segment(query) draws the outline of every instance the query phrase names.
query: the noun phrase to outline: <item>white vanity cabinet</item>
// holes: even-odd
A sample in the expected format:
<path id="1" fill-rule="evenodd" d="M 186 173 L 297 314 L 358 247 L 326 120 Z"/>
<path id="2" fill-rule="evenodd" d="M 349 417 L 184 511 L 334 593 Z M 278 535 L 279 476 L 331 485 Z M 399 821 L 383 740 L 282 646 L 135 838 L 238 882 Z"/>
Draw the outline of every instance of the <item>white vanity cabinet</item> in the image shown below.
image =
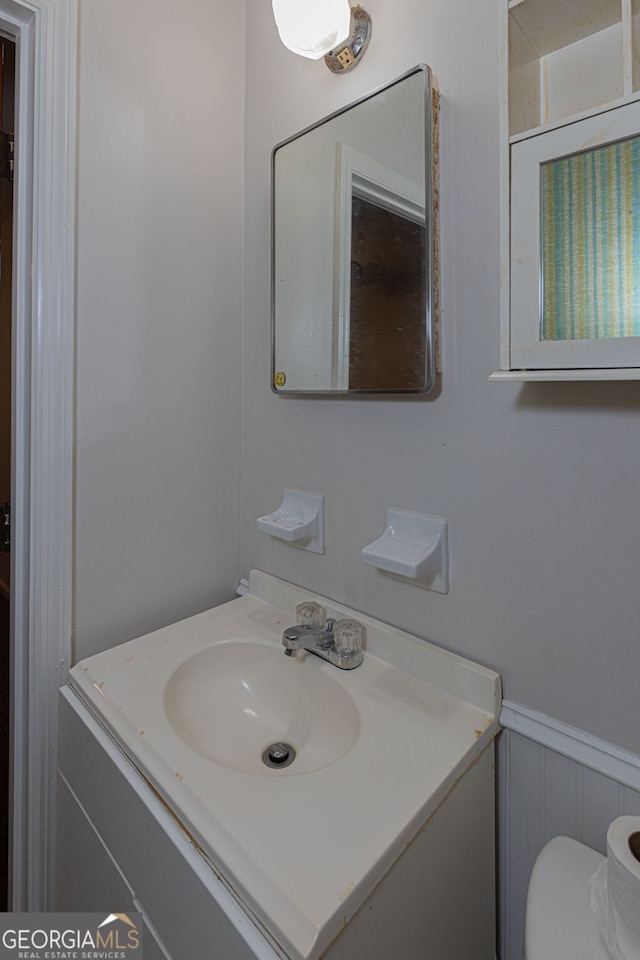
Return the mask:
<path id="1" fill-rule="evenodd" d="M 636 0 L 500 0 L 502 80 L 501 115 L 501 370 L 490 379 L 555 380 L 640 379 L 640 132 L 640 2 Z"/>
<path id="2" fill-rule="evenodd" d="M 59 911 L 141 912 L 144 923 L 144 960 L 282 960 L 289 957 L 261 931 L 221 881 L 175 814 L 165 805 L 71 690 L 61 691 L 61 729 L 58 787 L 58 841 L 55 909 Z M 422 960 L 435 956 L 440 960 L 493 960 L 495 956 L 495 923 L 494 750 L 491 744 L 464 775 L 323 956 L 328 960 L 390 960 Z M 287 842 L 286 818 L 264 828 L 281 831 L 283 844 Z"/>
<path id="3" fill-rule="evenodd" d="M 494 746 L 501 700 L 500 678 L 494 672 L 362 614 L 259 571 L 251 571 L 247 595 L 82 661 L 71 670 L 69 685 L 61 690 L 56 910 L 140 911 L 145 923 L 150 958 L 234 960 L 390 960 L 495 960 L 495 835 Z M 312 599 L 334 620 L 358 618 L 366 636 L 364 659 L 357 669 L 342 670 L 309 652 L 284 657 L 282 637 L 300 602 Z M 264 746 L 290 744 L 295 754 L 289 765 L 273 769 Z"/>

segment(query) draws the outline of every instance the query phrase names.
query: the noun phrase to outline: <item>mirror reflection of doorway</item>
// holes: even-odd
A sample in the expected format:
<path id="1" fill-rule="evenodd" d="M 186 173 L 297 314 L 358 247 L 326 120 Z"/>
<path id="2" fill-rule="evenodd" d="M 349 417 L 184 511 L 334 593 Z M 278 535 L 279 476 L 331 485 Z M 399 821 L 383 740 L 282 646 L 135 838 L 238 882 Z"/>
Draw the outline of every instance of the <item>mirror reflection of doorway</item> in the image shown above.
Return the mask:
<path id="1" fill-rule="evenodd" d="M 349 389 L 371 390 L 424 389 L 425 373 L 426 305 L 424 267 L 425 261 L 425 226 L 385 208 L 353 193 L 352 202 L 351 265 L 349 343 Z"/>
<path id="2" fill-rule="evenodd" d="M 0 911 L 7 911 L 9 807 L 9 753 L 10 731 L 9 719 L 10 637 L 10 596 L 11 588 L 10 555 L 5 545 L 4 504 L 11 500 L 12 350 L 12 262 L 13 240 L 13 150 L 15 87 L 15 42 L 0 36 L 0 325 L 0 608 Z"/>

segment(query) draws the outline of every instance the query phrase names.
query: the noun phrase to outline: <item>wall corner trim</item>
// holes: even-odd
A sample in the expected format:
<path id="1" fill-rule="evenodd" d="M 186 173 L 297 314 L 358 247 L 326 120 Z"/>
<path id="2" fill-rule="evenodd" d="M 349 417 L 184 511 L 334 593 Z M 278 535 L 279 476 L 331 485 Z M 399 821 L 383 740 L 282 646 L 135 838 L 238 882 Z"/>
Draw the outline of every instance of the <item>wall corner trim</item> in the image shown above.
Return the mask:
<path id="1" fill-rule="evenodd" d="M 504 700 L 500 719 L 500 723 L 504 728 L 525 737 L 614 780 L 636 791 L 640 791 L 640 756 L 594 736 L 583 730 L 576 728 L 519 704 Z"/>
<path id="2" fill-rule="evenodd" d="M 12 707 L 10 865 L 10 909 L 17 912 L 46 912 L 55 880 L 55 859 L 58 687 L 65 681 L 70 660 L 72 611 L 75 291 L 75 138 L 78 0 L 0 0 L 0 27 L 18 43 L 16 170 L 14 209 L 17 220 L 13 322 L 15 338 L 14 488 L 16 492 L 12 578 Z"/>

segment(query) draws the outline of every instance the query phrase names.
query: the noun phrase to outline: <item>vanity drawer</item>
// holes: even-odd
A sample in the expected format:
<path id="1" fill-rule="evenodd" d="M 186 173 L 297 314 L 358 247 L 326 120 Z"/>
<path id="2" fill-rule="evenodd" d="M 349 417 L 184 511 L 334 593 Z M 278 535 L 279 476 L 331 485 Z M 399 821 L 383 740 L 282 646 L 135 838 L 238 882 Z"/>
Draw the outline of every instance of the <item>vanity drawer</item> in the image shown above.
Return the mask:
<path id="1" fill-rule="evenodd" d="M 59 806 L 61 839 L 66 842 L 65 825 L 71 793 L 107 851 L 122 879 L 123 887 L 135 895 L 133 910 L 143 910 L 169 954 L 177 960 L 201 960 L 207 954 L 229 960 L 275 960 L 279 957 L 195 848 L 193 843 L 142 778 L 71 691 L 66 688 L 61 692 L 59 769 L 63 784 Z M 59 876 L 58 887 L 65 909 L 104 909 L 103 889 L 79 859 L 62 856 L 63 875 Z M 82 890 L 82 907 L 69 902 L 74 892 Z"/>
<path id="2" fill-rule="evenodd" d="M 158 938 L 144 907 L 136 897 L 109 851 L 79 803 L 63 776 L 58 774 L 58 794 L 57 879 L 55 895 L 55 909 L 60 912 L 97 912 L 102 909 L 105 913 L 122 912 L 132 915 L 140 912 L 142 920 L 144 960 L 173 960 Z"/>

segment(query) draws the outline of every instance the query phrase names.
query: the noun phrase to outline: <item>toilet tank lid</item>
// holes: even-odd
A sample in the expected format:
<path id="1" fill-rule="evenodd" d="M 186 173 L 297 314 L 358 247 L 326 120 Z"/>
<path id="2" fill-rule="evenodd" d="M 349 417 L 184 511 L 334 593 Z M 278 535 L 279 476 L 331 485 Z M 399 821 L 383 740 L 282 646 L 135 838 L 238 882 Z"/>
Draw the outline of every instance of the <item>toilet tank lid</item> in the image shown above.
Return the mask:
<path id="1" fill-rule="evenodd" d="M 525 960 L 610 960 L 600 940 L 596 919 L 591 909 L 589 881 L 604 859 L 602 855 L 581 843 L 568 837 L 555 837 L 540 852 L 533 869 L 528 890 L 525 929 Z"/>

